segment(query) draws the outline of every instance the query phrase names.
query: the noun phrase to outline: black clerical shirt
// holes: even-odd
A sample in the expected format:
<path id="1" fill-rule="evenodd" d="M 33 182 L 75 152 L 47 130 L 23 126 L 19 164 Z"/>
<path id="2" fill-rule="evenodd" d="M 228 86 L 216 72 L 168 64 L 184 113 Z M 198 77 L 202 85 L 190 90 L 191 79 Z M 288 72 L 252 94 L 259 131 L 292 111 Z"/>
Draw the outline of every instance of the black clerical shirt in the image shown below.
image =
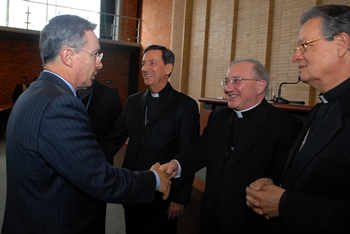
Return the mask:
<path id="1" fill-rule="evenodd" d="M 154 112 L 155 109 L 158 104 L 160 99 L 165 95 L 167 90 L 170 85 L 169 82 L 168 82 L 166 86 L 160 91 L 157 93 L 153 93 L 149 90 L 147 97 L 146 103 L 147 103 L 146 107 L 145 120 L 145 126 Z"/>

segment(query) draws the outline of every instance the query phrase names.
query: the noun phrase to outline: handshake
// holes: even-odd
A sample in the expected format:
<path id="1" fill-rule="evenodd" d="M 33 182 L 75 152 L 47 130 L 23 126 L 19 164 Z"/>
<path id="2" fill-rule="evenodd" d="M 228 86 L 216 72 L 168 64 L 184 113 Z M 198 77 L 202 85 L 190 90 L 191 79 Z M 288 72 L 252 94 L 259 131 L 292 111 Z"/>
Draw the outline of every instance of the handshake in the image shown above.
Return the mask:
<path id="1" fill-rule="evenodd" d="M 163 200 L 165 200 L 168 198 L 170 191 L 171 186 L 171 182 L 170 179 L 174 177 L 178 174 L 178 169 L 179 167 L 177 161 L 169 161 L 171 162 L 161 165 L 158 163 L 154 164 L 151 168 L 150 170 L 153 170 L 157 172 L 159 176 L 160 180 L 160 187 L 156 190 L 162 193 L 163 193 Z"/>

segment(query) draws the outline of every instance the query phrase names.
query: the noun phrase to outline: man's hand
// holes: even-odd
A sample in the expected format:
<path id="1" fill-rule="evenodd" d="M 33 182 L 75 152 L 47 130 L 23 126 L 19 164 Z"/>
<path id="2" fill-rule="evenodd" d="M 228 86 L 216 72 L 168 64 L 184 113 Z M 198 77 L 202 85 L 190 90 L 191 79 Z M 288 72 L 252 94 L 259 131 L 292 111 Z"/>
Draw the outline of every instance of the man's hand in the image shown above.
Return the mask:
<path id="1" fill-rule="evenodd" d="M 279 205 L 280 199 L 285 190 L 279 187 L 274 185 L 272 180 L 267 178 L 263 178 L 253 182 L 250 186 L 246 188 L 247 196 L 246 195 L 247 206 L 251 208 L 258 214 L 263 215 L 268 219 L 274 217 L 279 217 Z"/>
<path id="2" fill-rule="evenodd" d="M 178 217 L 183 214 L 184 206 L 185 205 L 174 203 L 172 200 L 167 211 L 168 215 L 168 220 L 174 220 L 176 216 L 177 217 Z"/>
<path id="3" fill-rule="evenodd" d="M 272 180 L 269 178 L 261 178 L 250 184 L 249 188 L 253 189 L 254 190 L 259 191 L 264 187 L 262 186 L 268 185 L 272 185 L 274 184 Z"/>
<path id="4" fill-rule="evenodd" d="M 264 186 L 266 185 L 273 184 L 273 181 L 269 178 L 261 178 L 250 184 L 249 188 L 254 190 L 257 191 L 261 191 Z M 246 197 L 247 202 L 247 206 L 251 208 L 257 213 L 261 215 L 263 215 L 263 212 L 261 208 L 260 210 L 260 202 L 252 197 L 248 195 Z M 247 188 L 246 191 L 247 193 Z"/>
<path id="5" fill-rule="evenodd" d="M 157 172 L 159 176 L 160 180 L 160 185 L 158 189 L 156 190 L 158 191 L 162 193 L 163 193 L 163 200 L 165 200 L 168 198 L 170 191 L 171 186 L 171 182 L 167 175 L 159 169 L 160 165 L 161 164 L 157 163 L 153 165 L 150 170 L 153 170 Z"/>
<path id="6" fill-rule="evenodd" d="M 164 164 L 160 166 L 160 170 L 167 174 L 169 178 L 172 178 L 176 176 L 178 172 L 178 168 L 179 168 L 177 161 L 171 161 L 168 163 Z"/>

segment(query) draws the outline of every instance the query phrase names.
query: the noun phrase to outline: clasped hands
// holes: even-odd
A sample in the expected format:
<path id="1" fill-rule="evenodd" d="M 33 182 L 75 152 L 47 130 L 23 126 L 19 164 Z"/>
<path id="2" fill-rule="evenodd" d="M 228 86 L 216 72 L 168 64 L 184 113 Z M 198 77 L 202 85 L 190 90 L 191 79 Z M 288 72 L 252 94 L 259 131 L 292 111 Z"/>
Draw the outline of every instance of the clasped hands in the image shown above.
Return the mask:
<path id="1" fill-rule="evenodd" d="M 251 185 L 245 189 L 247 194 L 246 199 L 247 206 L 253 209 L 256 213 L 260 215 L 264 215 L 267 220 L 274 217 L 279 217 L 279 205 L 282 194 L 285 192 L 285 189 L 279 187 L 273 184 L 272 180 L 268 178 L 261 178 L 250 184 Z"/>

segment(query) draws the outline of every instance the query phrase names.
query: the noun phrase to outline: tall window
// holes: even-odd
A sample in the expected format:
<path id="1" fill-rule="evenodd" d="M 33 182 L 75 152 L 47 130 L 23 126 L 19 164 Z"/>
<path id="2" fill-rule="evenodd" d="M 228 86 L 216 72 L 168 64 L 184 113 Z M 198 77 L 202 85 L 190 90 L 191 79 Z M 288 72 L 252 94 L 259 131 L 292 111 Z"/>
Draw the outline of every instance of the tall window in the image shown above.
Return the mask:
<path id="1" fill-rule="evenodd" d="M 33 0 L 28 1 L 20 0 L 0 0 L 0 26 L 4 26 L 41 31 L 46 24 L 48 20 L 57 15 L 70 14 L 77 15 L 99 25 L 95 30 L 96 35 L 99 37 L 100 14 L 96 13 L 100 11 L 100 1 L 96 0 Z"/>

